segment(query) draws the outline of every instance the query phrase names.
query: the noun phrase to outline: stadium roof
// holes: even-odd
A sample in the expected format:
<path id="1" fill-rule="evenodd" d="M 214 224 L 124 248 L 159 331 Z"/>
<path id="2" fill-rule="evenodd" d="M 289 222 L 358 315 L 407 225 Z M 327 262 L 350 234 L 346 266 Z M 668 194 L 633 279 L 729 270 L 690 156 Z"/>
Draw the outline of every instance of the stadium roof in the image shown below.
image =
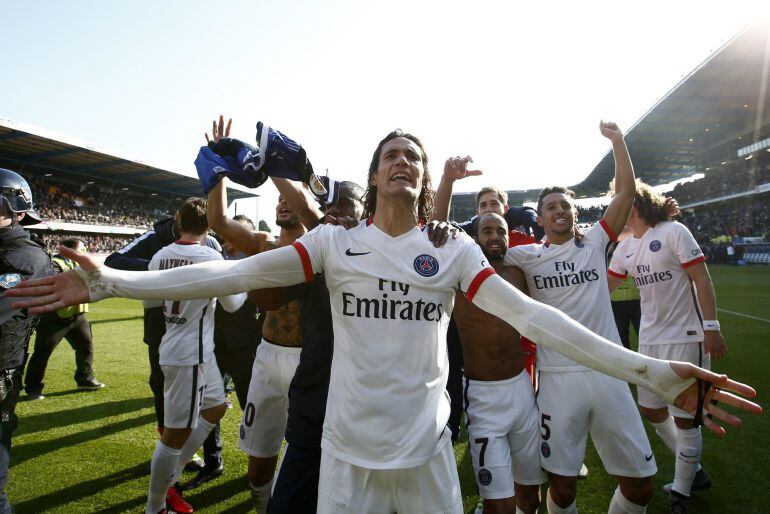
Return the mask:
<path id="1" fill-rule="evenodd" d="M 751 144 L 761 129 L 770 125 L 770 96 L 765 94 L 770 84 L 770 23 L 762 22 L 749 27 L 726 43 L 682 80 L 647 112 L 626 134 L 626 141 L 633 160 L 637 176 L 653 186 L 688 177 L 713 165 L 738 158 L 735 151 L 738 147 Z M 614 161 L 612 153 L 608 152 L 586 179 L 573 188 L 578 196 L 601 196 L 614 176 Z"/>
<path id="2" fill-rule="evenodd" d="M 146 191 L 166 194 L 178 197 L 200 196 L 202 192 L 198 178 L 185 175 L 149 165 L 137 160 L 117 156 L 112 152 L 31 126 L 0 118 L 0 167 L 10 168 L 23 174 L 28 173 L 38 175 L 52 174 L 59 178 L 81 181 L 85 179 L 104 185 L 114 184 L 129 188 L 134 192 Z M 244 189 L 229 188 L 228 195 L 231 200 L 259 196 Z"/>

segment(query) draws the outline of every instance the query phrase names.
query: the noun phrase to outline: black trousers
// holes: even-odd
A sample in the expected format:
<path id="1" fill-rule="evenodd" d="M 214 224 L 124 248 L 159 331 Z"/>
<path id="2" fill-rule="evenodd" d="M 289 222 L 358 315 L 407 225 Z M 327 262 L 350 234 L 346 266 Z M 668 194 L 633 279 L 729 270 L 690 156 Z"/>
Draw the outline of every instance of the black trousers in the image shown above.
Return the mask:
<path id="1" fill-rule="evenodd" d="M 18 419 L 15 410 L 22 384 L 22 379 L 23 367 L 5 370 L 1 373 L 9 378 L 6 383 L 8 390 L 7 397 L 0 402 L 0 514 L 6 514 L 12 512 L 5 490 L 8 480 L 10 455 L 12 435 L 18 425 Z"/>
<path id="2" fill-rule="evenodd" d="M 308 448 L 291 444 L 288 444 L 277 476 L 273 492 L 268 505 L 268 514 L 311 514 L 316 513 L 321 454 L 321 447 Z"/>
<path id="3" fill-rule="evenodd" d="M 632 324 L 638 337 L 639 332 L 641 313 L 640 304 L 640 300 L 626 300 L 622 301 L 611 301 L 614 318 L 623 345 L 626 349 L 630 347 L 630 327 Z"/>
<path id="4" fill-rule="evenodd" d="M 42 315 L 36 329 L 36 335 L 33 353 L 28 362 L 24 382 L 26 391 L 40 393 L 44 387 L 43 380 L 48 362 L 53 352 L 62 339 L 66 339 L 75 352 L 76 370 L 74 376 L 76 382 L 93 378 L 93 360 L 94 354 L 91 327 L 84 314 L 79 314 L 70 318 L 62 319 L 55 313 L 48 313 Z"/>
<path id="5" fill-rule="evenodd" d="M 463 357 L 461 344 L 458 329 L 452 316 L 447 333 L 447 346 L 449 365 L 449 371 L 446 389 L 450 397 L 450 415 L 448 421 L 448 425 L 452 433 L 452 440 L 453 444 L 457 443 L 460 435 L 460 428 L 463 411 Z"/>

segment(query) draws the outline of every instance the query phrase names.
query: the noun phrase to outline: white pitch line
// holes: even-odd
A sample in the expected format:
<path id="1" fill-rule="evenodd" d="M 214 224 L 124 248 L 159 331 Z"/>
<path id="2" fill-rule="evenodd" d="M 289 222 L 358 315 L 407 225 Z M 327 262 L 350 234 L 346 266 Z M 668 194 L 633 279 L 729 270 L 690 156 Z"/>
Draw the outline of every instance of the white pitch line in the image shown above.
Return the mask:
<path id="1" fill-rule="evenodd" d="M 770 320 L 763 318 L 758 317 L 737 312 L 728 310 L 726 309 L 718 308 L 718 311 L 720 311 L 739 316 L 765 322 L 770 324 Z"/>

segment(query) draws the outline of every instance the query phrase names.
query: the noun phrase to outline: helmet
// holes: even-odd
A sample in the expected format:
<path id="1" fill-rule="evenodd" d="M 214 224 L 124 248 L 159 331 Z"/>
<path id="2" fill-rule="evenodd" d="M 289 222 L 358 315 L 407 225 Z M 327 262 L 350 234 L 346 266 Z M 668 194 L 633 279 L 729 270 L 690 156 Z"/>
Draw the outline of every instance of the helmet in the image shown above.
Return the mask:
<path id="1" fill-rule="evenodd" d="M 10 211 L 16 214 L 21 213 L 27 213 L 20 222 L 21 225 L 32 225 L 42 222 L 41 218 L 34 210 L 31 190 L 26 180 L 20 175 L 10 170 L 0 168 L 0 201 L 7 205 Z"/>

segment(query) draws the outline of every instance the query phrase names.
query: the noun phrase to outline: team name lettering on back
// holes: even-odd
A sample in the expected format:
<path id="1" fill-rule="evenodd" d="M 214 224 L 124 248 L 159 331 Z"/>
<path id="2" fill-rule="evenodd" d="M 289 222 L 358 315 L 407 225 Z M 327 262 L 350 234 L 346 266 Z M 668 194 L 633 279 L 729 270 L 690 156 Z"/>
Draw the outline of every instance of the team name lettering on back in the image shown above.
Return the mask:
<path id="1" fill-rule="evenodd" d="M 444 314 L 444 308 L 441 303 L 427 302 L 420 298 L 409 298 L 410 286 L 409 284 L 379 278 L 378 283 L 378 289 L 381 296 L 377 298 L 358 297 L 353 293 L 342 291 L 343 315 L 352 317 L 382 319 L 439 322 Z"/>
<path id="2" fill-rule="evenodd" d="M 161 259 L 159 265 L 159 270 L 164 270 L 193 264 L 193 262 L 185 259 L 172 258 L 174 259 Z"/>
<path id="3" fill-rule="evenodd" d="M 564 261 L 556 261 L 554 264 L 556 274 L 550 275 L 533 275 L 533 280 L 537 289 L 546 289 L 564 287 L 583 284 L 599 280 L 600 276 L 596 269 L 586 269 L 575 272 L 575 263 Z"/>
<path id="4" fill-rule="evenodd" d="M 650 265 L 636 265 L 636 275 L 633 277 L 637 287 L 640 287 L 664 281 L 671 280 L 673 277 L 672 273 L 668 270 L 663 272 L 652 271 Z"/>

